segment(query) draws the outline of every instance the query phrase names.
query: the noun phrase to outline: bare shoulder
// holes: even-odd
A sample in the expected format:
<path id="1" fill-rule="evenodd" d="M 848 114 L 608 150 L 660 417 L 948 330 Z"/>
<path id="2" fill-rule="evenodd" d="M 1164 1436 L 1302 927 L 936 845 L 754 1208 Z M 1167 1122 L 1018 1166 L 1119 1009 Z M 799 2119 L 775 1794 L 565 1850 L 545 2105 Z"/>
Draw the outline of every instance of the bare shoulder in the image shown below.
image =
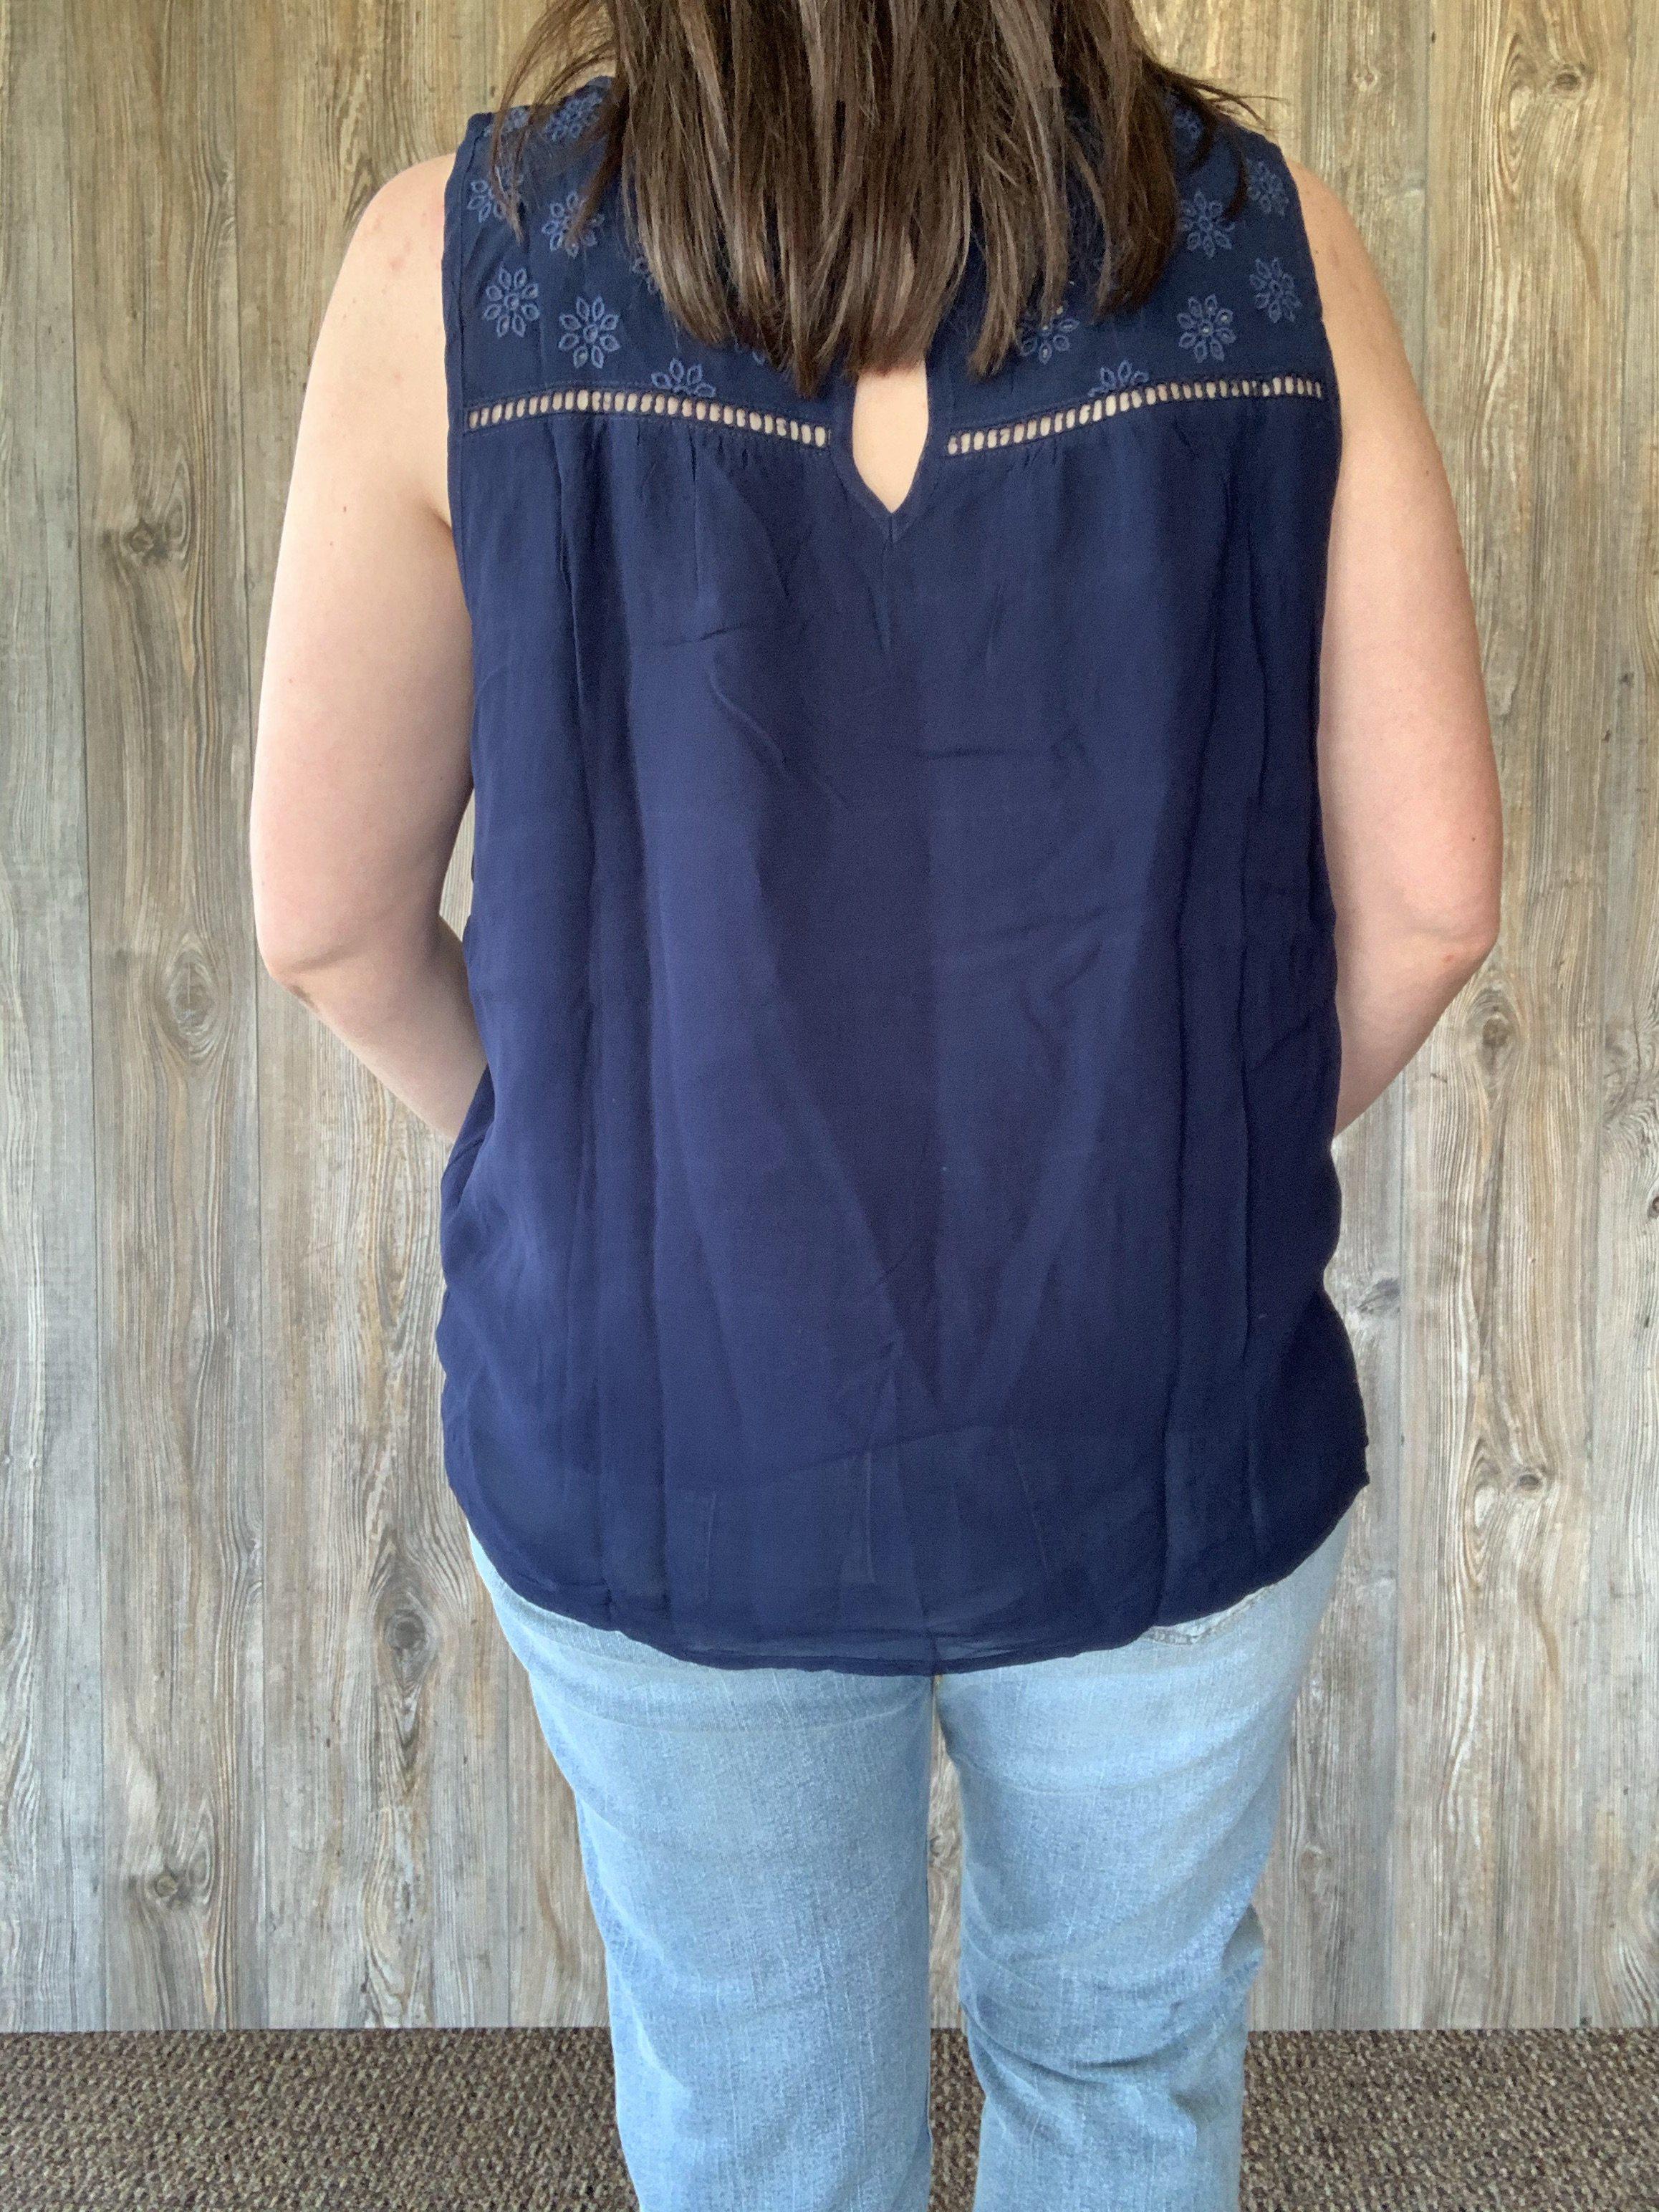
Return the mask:
<path id="1" fill-rule="evenodd" d="M 1319 287 L 1324 322 L 1343 397 L 1345 416 L 1356 416 L 1366 402 L 1415 398 L 1415 386 L 1395 317 L 1384 287 L 1353 218 L 1343 199 L 1318 173 L 1287 154 L 1284 155 L 1300 200 L 1304 223 Z"/>
<path id="2" fill-rule="evenodd" d="M 413 164 L 392 176 L 371 196 L 349 236 L 319 334 L 307 397 L 307 410 L 323 417 L 313 428 L 323 439 L 349 441 L 357 453 L 406 484 L 447 523 L 447 410 L 441 281 L 446 191 L 454 157 L 445 155 Z"/>
<path id="3" fill-rule="evenodd" d="M 352 235 L 350 251 L 371 258 L 387 276 L 398 276 L 409 270 L 435 274 L 442 255 L 445 192 L 455 157 L 447 154 L 415 163 L 392 175 L 378 188 L 366 205 Z"/>

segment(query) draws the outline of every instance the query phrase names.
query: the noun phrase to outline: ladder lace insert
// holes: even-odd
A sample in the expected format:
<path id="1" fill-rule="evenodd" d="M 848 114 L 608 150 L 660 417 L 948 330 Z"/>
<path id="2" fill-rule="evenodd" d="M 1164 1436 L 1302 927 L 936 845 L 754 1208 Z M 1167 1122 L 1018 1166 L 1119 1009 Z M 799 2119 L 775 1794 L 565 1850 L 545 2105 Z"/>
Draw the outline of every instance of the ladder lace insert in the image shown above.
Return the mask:
<path id="1" fill-rule="evenodd" d="M 1068 431 L 1133 410 L 1171 401 L 1290 396 L 1323 397 L 1322 380 L 1301 375 L 1277 374 L 1270 377 L 1238 377 L 1177 380 L 1134 386 L 1011 422 L 952 433 L 945 441 L 945 453 L 953 456 L 1012 445 Z"/>
<path id="2" fill-rule="evenodd" d="M 828 425 L 787 414 L 662 392 L 618 386 L 562 386 L 472 406 L 465 411 L 465 427 L 470 431 L 558 411 L 588 411 L 688 419 L 714 426 L 737 428 L 823 449 L 830 442 Z M 965 455 L 1066 433 L 1132 410 L 1171 402 L 1245 398 L 1324 397 L 1322 380 L 1309 376 L 1283 374 L 1268 376 L 1180 380 L 1133 386 L 1000 423 L 952 431 L 942 448 L 948 457 Z"/>

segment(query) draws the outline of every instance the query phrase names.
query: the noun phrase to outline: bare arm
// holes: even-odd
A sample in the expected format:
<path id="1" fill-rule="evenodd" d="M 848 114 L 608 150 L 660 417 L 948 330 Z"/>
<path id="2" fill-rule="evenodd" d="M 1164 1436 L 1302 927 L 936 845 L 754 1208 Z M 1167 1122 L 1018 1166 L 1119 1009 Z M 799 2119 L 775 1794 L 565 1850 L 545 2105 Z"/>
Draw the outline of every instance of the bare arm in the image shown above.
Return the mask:
<path id="1" fill-rule="evenodd" d="M 1500 922 L 1502 811 L 1468 578 L 1450 488 L 1386 296 L 1346 210 L 1316 175 L 1294 162 L 1343 406 L 1344 453 L 1333 520 L 1322 675 L 1320 790 L 1336 924 L 1343 1065 L 1335 1127 L 1356 1119 L 1406 1066 L 1495 943 Z"/>
<path id="2" fill-rule="evenodd" d="M 441 267 L 443 187 L 451 164 L 444 158 L 407 169 L 375 194 L 351 238 L 320 329 L 307 381 L 276 574 L 260 699 L 249 837 L 256 928 L 262 958 L 271 976 L 309 1006 L 400 1098 L 452 1142 L 485 1066 L 457 936 L 439 914 L 442 885 L 470 793 L 471 633 L 449 529 Z"/>

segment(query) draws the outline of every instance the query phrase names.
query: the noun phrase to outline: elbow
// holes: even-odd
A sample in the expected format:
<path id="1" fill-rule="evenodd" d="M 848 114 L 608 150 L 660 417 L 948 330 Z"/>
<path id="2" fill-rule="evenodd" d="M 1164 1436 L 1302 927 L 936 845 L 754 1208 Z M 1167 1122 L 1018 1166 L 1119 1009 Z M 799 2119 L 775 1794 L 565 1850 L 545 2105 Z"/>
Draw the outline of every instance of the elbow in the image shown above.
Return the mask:
<path id="1" fill-rule="evenodd" d="M 367 979 L 398 963 L 404 951 L 395 932 L 358 912 L 297 896 L 255 902 L 255 941 L 264 972 L 283 989 L 315 1009 L 325 990 L 358 989 Z"/>
<path id="2" fill-rule="evenodd" d="M 1445 940 L 1444 959 L 1448 974 L 1455 976 L 1459 988 L 1480 970 L 1495 947 L 1499 932 L 1494 925 L 1464 933 Z"/>
<path id="3" fill-rule="evenodd" d="M 1449 956 L 1472 971 L 1480 967 L 1495 948 L 1501 933 L 1501 898 L 1495 884 L 1489 892 L 1473 896 L 1460 910 L 1442 916 L 1430 925 L 1430 933 L 1445 945 Z"/>
<path id="4" fill-rule="evenodd" d="M 362 957 L 368 921 L 359 896 L 331 880 L 339 873 L 314 840 L 291 835 L 256 805 L 248 830 L 247 857 L 256 949 L 265 973 L 280 988 L 316 1010 L 324 980 Z"/>
<path id="5" fill-rule="evenodd" d="M 1400 887 L 1395 903 L 1396 924 L 1443 964 L 1446 972 L 1466 978 L 1481 967 L 1499 942 L 1503 917 L 1504 841 L 1501 812 L 1495 793 L 1484 821 L 1478 823 L 1460 844 L 1441 851 L 1433 866 L 1419 868 L 1415 884 Z"/>
<path id="6" fill-rule="evenodd" d="M 315 996 L 307 980 L 309 970 L 283 946 L 268 945 L 262 939 L 256 939 L 263 968 L 269 979 L 284 992 L 308 1005 L 315 1006 Z"/>
<path id="7" fill-rule="evenodd" d="M 289 928 L 279 922 L 259 892 L 257 866 L 252 910 L 256 951 L 266 975 L 282 988 L 301 994 L 302 962 L 295 936 Z"/>
<path id="8" fill-rule="evenodd" d="M 1486 844 L 1484 865 L 1470 888 L 1461 915 L 1457 916 L 1453 939 L 1472 974 L 1482 965 L 1498 944 L 1502 928 L 1503 861 L 1503 835 L 1500 819 L 1493 819 Z"/>
<path id="9" fill-rule="evenodd" d="M 1430 961 L 1454 988 L 1459 988 L 1482 967 L 1496 946 L 1501 933 L 1501 910 L 1495 898 L 1474 902 L 1455 912 L 1416 916 L 1407 930 Z"/>
<path id="10" fill-rule="evenodd" d="M 276 866 L 276 856 L 268 849 L 263 854 L 253 853 L 253 918 L 256 950 L 265 973 L 281 989 L 316 1010 L 324 977 L 349 963 L 360 952 L 359 942 L 345 917 L 331 915 L 314 896 L 306 896 L 295 872 Z"/>
<path id="11" fill-rule="evenodd" d="M 256 925 L 256 941 L 264 970 L 280 988 L 332 1026 L 343 1018 L 364 1018 L 396 994 L 408 965 L 403 946 L 382 936 L 369 938 L 331 933 L 315 927 L 304 933 L 258 929 Z"/>
<path id="12" fill-rule="evenodd" d="M 303 943 L 298 936 L 260 924 L 256 918 L 255 939 L 260 962 L 268 977 L 286 993 L 314 1009 L 317 1006 L 319 978 L 334 963 L 319 953 L 315 943 Z"/>
<path id="13" fill-rule="evenodd" d="M 280 893 L 280 873 L 272 866 L 273 855 L 255 840 L 250 848 L 255 947 L 265 974 L 282 988 L 304 999 L 307 995 L 305 985 L 306 974 L 315 963 L 314 931 L 300 925 L 297 903 Z"/>
<path id="14" fill-rule="evenodd" d="M 1337 927 L 1339 964 L 1380 960 L 1436 988 L 1449 1000 L 1482 967 L 1499 941 L 1502 915 L 1496 899 L 1483 896 L 1451 908 L 1440 902 L 1431 907 L 1391 900 L 1366 909 L 1351 907 L 1339 915 Z"/>
<path id="15" fill-rule="evenodd" d="M 344 1017 L 364 1019 L 397 998 L 432 957 L 432 933 L 404 912 L 371 909 L 349 896 L 331 902 L 315 894 L 304 897 L 296 884 L 290 895 L 278 896 L 273 889 L 254 901 L 255 942 L 261 964 L 271 981 L 325 1021 Z"/>
<path id="16" fill-rule="evenodd" d="M 1468 947 L 1472 969 L 1480 968 L 1496 948 L 1501 932 L 1501 912 L 1495 907 L 1479 931 L 1468 940 Z"/>

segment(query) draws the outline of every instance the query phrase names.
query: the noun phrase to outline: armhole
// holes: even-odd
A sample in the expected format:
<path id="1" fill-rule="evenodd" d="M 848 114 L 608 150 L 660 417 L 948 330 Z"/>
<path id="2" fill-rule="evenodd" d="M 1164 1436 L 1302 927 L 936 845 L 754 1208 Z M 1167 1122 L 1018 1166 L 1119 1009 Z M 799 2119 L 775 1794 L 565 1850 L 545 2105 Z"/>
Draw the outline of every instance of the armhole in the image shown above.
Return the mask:
<path id="1" fill-rule="evenodd" d="M 442 307 L 445 337 L 445 375 L 447 406 L 447 486 L 450 507 L 452 534 L 465 586 L 466 572 L 463 550 L 462 505 L 463 492 L 459 465 L 461 436 L 466 404 L 465 326 L 462 296 L 468 222 L 467 194 L 493 116 L 485 112 L 471 117 L 458 148 L 445 188 L 441 270 Z"/>
<path id="2" fill-rule="evenodd" d="M 1319 374 L 1335 433 L 1339 466 L 1342 443 L 1342 417 L 1340 386 L 1326 326 L 1324 305 L 1300 192 L 1294 173 L 1280 147 L 1271 140 L 1266 140 L 1274 164 L 1282 175 L 1289 199 L 1289 211 L 1292 222 L 1298 273 L 1304 284 L 1310 314 L 1316 331 L 1320 361 Z"/>

